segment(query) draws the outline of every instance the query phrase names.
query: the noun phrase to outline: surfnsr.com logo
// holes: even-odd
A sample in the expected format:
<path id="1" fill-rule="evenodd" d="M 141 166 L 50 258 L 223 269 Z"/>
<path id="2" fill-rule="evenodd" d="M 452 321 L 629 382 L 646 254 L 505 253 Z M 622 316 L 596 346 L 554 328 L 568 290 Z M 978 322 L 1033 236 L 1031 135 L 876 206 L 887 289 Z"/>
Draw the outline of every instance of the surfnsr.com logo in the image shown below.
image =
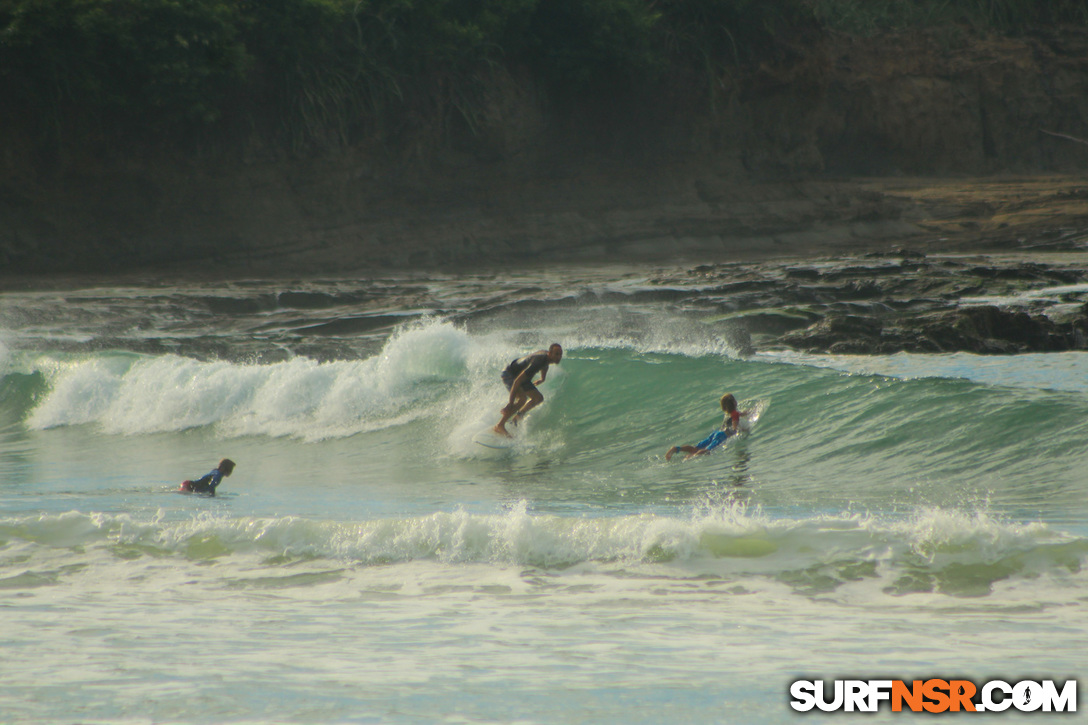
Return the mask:
<path id="1" fill-rule="evenodd" d="M 892 712 L 908 711 L 937 713 L 948 712 L 1001 712 L 1009 710 L 1024 712 L 1077 712 L 1077 680 L 1067 680 L 1059 687 L 1054 680 L 1007 682 L 1000 680 L 991 680 L 980 687 L 968 680 L 946 680 L 934 678 L 909 682 L 898 680 L 835 680 L 832 687 L 826 688 L 823 680 L 797 680 L 790 685 L 790 705 L 795 711 L 806 712 L 816 709 L 826 712 L 877 712 L 883 703 L 888 703 Z"/>

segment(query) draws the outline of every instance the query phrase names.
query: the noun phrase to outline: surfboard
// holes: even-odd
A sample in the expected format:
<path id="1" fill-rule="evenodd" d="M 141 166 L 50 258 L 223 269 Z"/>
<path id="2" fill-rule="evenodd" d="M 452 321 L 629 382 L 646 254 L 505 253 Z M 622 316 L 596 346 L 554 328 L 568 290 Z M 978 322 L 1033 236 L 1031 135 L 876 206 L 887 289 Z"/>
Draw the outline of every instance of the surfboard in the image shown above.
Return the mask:
<path id="1" fill-rule="evenodd" d="M 770 401 L 766 399 L 762 399 L 755 402 L 749 409 L 748 415 L 740 418 L 740 432 L 747 433 L 754 427 L 768 407 Z"/>
<path id="2" fill-rule="evenodd" d="M 488 429 L 478 433 L 473 437 L 473 441 L 478 444 L 485 447 L 500 450 L 504 450 L 511 449 L 515 443 L 515 439 L 501 436 Z"/>

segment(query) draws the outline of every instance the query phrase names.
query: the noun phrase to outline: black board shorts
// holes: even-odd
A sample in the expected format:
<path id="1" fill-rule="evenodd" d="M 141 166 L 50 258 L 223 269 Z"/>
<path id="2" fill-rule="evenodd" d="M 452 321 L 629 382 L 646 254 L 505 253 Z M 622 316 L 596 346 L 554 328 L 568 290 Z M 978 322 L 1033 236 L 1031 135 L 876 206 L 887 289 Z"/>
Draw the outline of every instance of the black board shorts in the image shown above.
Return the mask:
<path id="1" fill-rule="evenodd" d="M 502 382 L 508 390 L 510 390 L 516 377 L 516 376 L 507 371 L 504 370 L 501 375 Z M 539 393 L 539 390 L 531 380 L 527 380 L 521 384 L 521 390 L 527 392 L 535 392 Z"/>

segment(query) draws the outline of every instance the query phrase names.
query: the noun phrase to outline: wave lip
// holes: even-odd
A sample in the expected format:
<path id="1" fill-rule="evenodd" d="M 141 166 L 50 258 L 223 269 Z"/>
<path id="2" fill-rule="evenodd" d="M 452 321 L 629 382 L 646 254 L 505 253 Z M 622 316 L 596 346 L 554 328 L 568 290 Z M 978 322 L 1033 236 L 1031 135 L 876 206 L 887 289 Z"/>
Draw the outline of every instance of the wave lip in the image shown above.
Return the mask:
<path id="1" fill-rule="evenodd" d="M 1053 596 L 1083 591 L 1088 565 L 1088 539 L 1054 531 L 1044 525 L 1002 522 L 984 515 L 935 510 L 923 511 L 910 518 L 891 521 L 854 515 L 824 516 L 802 519 L 773 519 L 737 506 L 697 514 L 688 519 L 646 514 L 611 517 L 565 517 L 529 513 L 524 503 L 505 513 L 436 512 L 425 516 L 352 522 L 319 521 L 301 518 L 232 518 L 206 514 L 182 521 L 165 521 L 161 515 L 142 521 L 126 514 L 69 514 L 0 520 L 0 551 L 34 561 L 27 548 L 104 550 L 119 558 L 176 556 L 193 562 L 256 558 L 264 566 L 279 567 L 301 560 L 331 560 L 343 566 L 375 566 L 427 561 L 449 566 L 469 564 L 530 567 L 557 572 L 573 568 L 613 575 L 739 581 L 755 579 L 786 586 L 802 596 L 821 596 L 854 585 L 889 596 L 936 594 L 958 597 L 986 597 L 1004 586 L 1035 592 L 1047 588 Z"/>
<path id="2" fill-rule="evenodd" d="M 474 404 L 488 389 L 501 399 L 497 373 L 510 359 L 524 353 L 528 346 L 510 333 L 471 333 L 450 321 L 424 319 L 400 326 L 377 353 L 364 359 L 319 361 L 304 356 L 266 363 L 195 359 L 170 353 L 161 355 L 114 352 L 78 356 L 48 355 L 25 357 L 18 373 L 8 368 L 5 385 L 31 389 L 28 395 L 4 396 L 6 405 L 16 405 L 28 428 L 36 430 L 91 424 L 110 435 L 153 434 L 213 426 L 218 434 L 232 437 L 258 435 L 317 441 L 400 425 L 452 407 L 468 409 L 470 419 L 479 406 Z M 562 338 L 567 351 L 623 349 L 673 354 L 686 358 L 728 357 L 730 348 L 723 339 L 709 334 L 701 323 L 638 317 L 634 325 L 627 314 L 596 321 L 577 334 L 541 331 L 533 337 L 545 340 Z M 14 378 L 24 374 L 34 379 L 29 383 Z M 563 369 L 554 371 L 556 382 L 563 376 Z"/>
<path id="3" fill-rule="evenodd" d="M 216 426 L 225 435 L 291 436 L 309 440 L 344 436 L 400 423 L 422 415 L 436 385 L 464 379 L 470 344 L 465 332 L 448 323 L 406 327 L 389 339 L 380 354 L 363 360 L 320 362 L 301 357 L 270 364 L 250 364 L 221 361 L 206 362 L 173 355 L 154 357 L 115 354 L 68 361 L 46 358 L 36 363 L 36 372 L 46 377 L 45 391 L 25 416 L 28 427 L 39 430 L 62 426 L 96 424 L 106 433 L 123 435 L 179 431 L 204 426 Z"/>
<path id="4" fill-rule="evenodd" d="M 1033 390 L 1088 392 L 1088 356 L 1081 352 L 1027 353 L 1003 356 L 989 356 L 972 353 L 898 353 L 891 355 L 833 355 L 786 352 L 760 353 L 761 358 L 771 361 L 844 371 L 853 375 L 887 376 L 907 380 L 934 378 L 969 380 L 979 384 Z"/>

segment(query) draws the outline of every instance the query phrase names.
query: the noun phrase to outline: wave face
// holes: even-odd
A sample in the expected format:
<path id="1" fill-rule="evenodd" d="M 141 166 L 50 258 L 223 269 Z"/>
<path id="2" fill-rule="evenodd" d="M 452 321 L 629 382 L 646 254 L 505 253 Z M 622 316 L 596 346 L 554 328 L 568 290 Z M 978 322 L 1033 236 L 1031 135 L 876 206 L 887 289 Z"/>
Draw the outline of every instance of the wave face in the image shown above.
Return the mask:
<path id="1" fill-rule="evenodd" d="M 626 492 L 643 501 L 653 497 L 653 486 L 684 485 L 693 475 L 747 492 L 760 483 L 764 504 L 812 504 L 818 500 L 887 510 L 916 504 L 1017 512 L 1038 511 L 1081 515 L 1085 510 L 1086 461 L 1075 452 L 1088 433 L 1088 401 L 1080 391 L 1026 387 L 1023 371 L 1032 361 L 1010 359 L 1002 373 L 1009 385 L 949 377 L 945 361 L 895 356 L 884 364 L 902 377 L 851 369 L 853 359 L 795 359 L 777 354 L 735 359 L 725 344 L 712 338 L 697 348 L 681 325 L 677 334 L 589 335 L 582 329 L 552 332 L 567 342 L 567 355 L 543 387 L 547 399 L 506 454 L 483 448 L 473 439 L 494 422 L 505 395 L 496 373 L 523 350 L 511 343 L 509 332 L 479 331 L 449 321 L 425 320 L 398 328 L 374 354 L 359 360 L 318 361 L 304 356 L 268 363 L 111 352 L 82 355 L 19 355 L 0 382 L 3 409 L 29 431 L 76 430 L 108 448 L 120 438 L 201 431 L 228 449 L 232 440 L 287 439 L 300 446 L 298 460 L 318 455 L 304 446 L 339 440 L 356 448 L 378 447 L 384 465 L 427 465 L 424 481 L 440 475 L 444 460 L 472 461 L 497 456 L 544 463 L 570 486 L 589 485 L 590 498 Z M 721 424 L 717 398 L 732 391 L 746 408 L 766 408 L 752 432 L 704 461 L 665 465 L 662 456 L 669 446 L 695 443 Z M 1053 372 L 1048 381 L 1079 380 L 1080 356 L 1071 356 L 1069 370 Z M 995 370 L 980 362 L 979 367 L 992 381 Z"/>

